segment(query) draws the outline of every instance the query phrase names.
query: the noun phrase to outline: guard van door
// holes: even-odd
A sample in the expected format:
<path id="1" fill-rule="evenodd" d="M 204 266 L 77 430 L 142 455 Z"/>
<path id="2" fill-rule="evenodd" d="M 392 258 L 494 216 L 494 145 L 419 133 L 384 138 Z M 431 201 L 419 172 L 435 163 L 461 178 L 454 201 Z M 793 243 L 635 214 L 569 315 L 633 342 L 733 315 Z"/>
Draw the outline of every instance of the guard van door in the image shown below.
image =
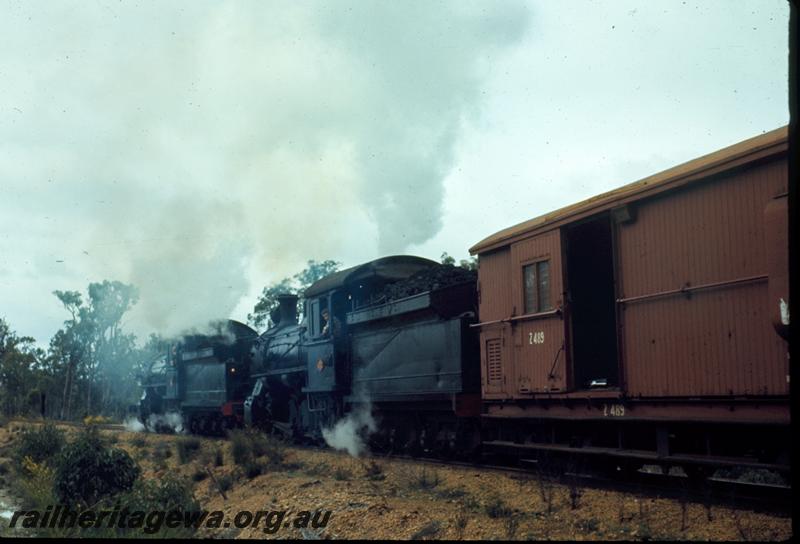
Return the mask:
<path id="1" fill-rule="evenodd" d="M 513 391 L 514 397 L 529 398 L 533 394 L 565 391 L 567 386 L 567 366 L 565 362 L 565 322 L 563 318 L 561 232 L 557 229 L 511 244 L 511 281 L 514 310 L 512 317 L 508 319 L 511 328 L 515 365 Z M 512 386 L 508 384 L 510 394 Z"/>

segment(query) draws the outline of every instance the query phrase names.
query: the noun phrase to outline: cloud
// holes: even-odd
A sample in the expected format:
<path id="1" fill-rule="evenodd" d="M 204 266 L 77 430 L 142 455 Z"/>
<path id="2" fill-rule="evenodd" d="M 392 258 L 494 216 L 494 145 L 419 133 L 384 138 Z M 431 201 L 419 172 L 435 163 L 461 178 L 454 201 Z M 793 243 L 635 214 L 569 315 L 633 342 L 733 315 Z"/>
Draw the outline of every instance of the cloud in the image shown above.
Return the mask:
<path id="1" fill-rule="evenodd" d="M 441 227 L 443 180 L 450 169 L 463 120 L 480 114 L 486 68 L 520 40 L 529 27 L 529 11 L 523 2 L 451 2 L 178 3 L 164 4 L 75 3 L 10 5 L 0 29 L 0 140 L 0 175 L 7 197 L 0 209 L 11 225 L 24 223 L 37 238 L 23 242 L 0 237 L 0 246 L 18 256 L 0 264 L 4 270 L 21 267 L 33 244 L 36 253 L 62 257 L 70 279 L 96 281 L 107 278 L 136 283 L 142 296 L 131 317 L 141 332 L 154 327 L 167 334 L 231 312 L 251 287 L 293 272 L 309 258 L 365 259 L 401 251 L 434 236 Z M 46 297 L 60 276 L 57 269 L 43 267 L 41 292 Z"/>

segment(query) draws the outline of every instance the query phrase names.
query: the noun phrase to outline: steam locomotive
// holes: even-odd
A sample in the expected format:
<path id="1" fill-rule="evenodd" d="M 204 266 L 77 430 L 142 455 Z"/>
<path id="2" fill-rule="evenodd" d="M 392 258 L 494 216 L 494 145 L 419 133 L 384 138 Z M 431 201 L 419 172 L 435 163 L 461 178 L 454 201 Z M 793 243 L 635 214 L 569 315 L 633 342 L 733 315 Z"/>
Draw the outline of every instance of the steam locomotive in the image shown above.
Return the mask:
<path id="1" fill-rule="evenodd" d="M 381 421 L 371 439 L 394 449 L 468 451 L 479 444 L 480 382 L 479 349 L 475 329 L 477 305 L 475 273 L 414 256 L 390 256 L 326 276 L 306 289 L 302 323 L 297 318 L 298 295 L 286 294 L 279 297 L 279 310 L 273 314 L 274 325 L 261 335 L 239 322 L 229 321 L 215 334 L 185 336 L 171 351 L 152 362 L 140 404 L 140 418 L 145 425 L 156 426 L 162 414 L 180 412 L 189 431 L 201 433 L 216 433 L 245 424 L 298 441 L 321 441 L 323 429 L 331 429 L 345 414 L 365 410 Z"/>
<path id="2" fill-rule="evenodd" d="M 729 466 L 790 471 L 788 220 L 788 131 L 785 126 L 607 193 L 494 233 L 469 250 L 479 258 L 478 278 L 412 255 L 386 257 L 326 276 L 305 291 L 302 321 L 297 318 L 297 296 L 283 295 L 275 325 L 260 336 L 247 326 L 232 321 L 215 335 L 189 337 L 152 363 L 139 410 L 143 422 L 170 411 L 179 411 L 191 430 L 210 433 L 246 423 L 297 440 L 319 441 L 322 434 L 343 419 L 363 412 L 377 415 L 373 442 L 395 450 L 453 452 L 494 451 L 526 458 L 577 456 L 635 471 L 644 464 L 683 467 L 687 474 L 703 478 L 716 468 Z"/>
<path id="3" fill-rule="evenodd" d="M 212 328 L 217 329 L 205 334 L 187 334 L 167 351 L 152 360 L 140 383 L 143 391 L 139 404 L 138 419 L 147 427 L 155 430 L 184 429 L 196 433 L 218 433 L 236 426 L 241 422 L 241 402 L 250 390 L 249 366 L 251 347 L 259 335 L 248 326 L 233 320 L 213 324 Z"/>

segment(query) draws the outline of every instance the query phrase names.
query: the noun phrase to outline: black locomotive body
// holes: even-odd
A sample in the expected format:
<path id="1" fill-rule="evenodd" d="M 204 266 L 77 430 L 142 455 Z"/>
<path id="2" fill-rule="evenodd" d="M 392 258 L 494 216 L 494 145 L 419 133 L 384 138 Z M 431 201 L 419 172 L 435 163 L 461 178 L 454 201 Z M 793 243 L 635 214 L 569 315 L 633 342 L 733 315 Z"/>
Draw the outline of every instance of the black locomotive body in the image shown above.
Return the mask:
<path id="1" fill-rule="evenodd" d="M 230 320 L 216 324 L 217 330 L 209 334 L 196 334 L 186 335 L 165 354 L 159 356 L 151 363 L 149 371 L 142 381 L 143 391 L 139 407 L 139 419 L 145 426 L 155 428 L 183 426 L 192 432 L 205 433 L 218 433 L 225 429 L 240 425 L 243 419 L 243 398 L 250 389 L 251 346 L 257 337 L 256 331 L 239 322 Z"/>
<path id="2" fill-rule="evenodd" d="M 252 362 L 250 376 L 252 386 L 244 401 L 244 420 L 246 424 L 276 431 L 289 436 L 299 436 L 302 431 L 301 410 L 302 399 L 299 393 L 306 381 L 306 339 L 305 328 L 297 323 L 296 309 L 298 296 L 294 295 L 285 295 L 280 297 L 280 316 L 276 324 L 261 335 L 253 344 L 251 354 Z"/>
<path id="3" fill-rule="evenodd" d="M 329 275 L 314 284 L 305 293 L 304 319 L 298 324 L 295 316 L 296 296 L 282 296 L 279 323 L 264 333 L 254 345 L 251 375 L 255 386 L 245 402 L 245 421 L 297 439 L 320 440 L 323 429 L 332 428 L 346 413 L 367 409 L 379 422 L 374 438 L 397 447 L 453 446 L 468 437 L 475 442 L 480 404 L 480 382 L 477 337 L 469 325 L 475 322 L 476 296 L 474 277 L 467 273 L 450 274 L 443 280 L 442 270 L 453 270 L 429 260 L 410 256 L 397 256 L 380 259 Z"/>
<path id="4" fill-rule="evenodd" d="M 479 356 L 476 334 L 469 326 L 475 322 L 475 284 L 471 282 L 444 287 L 351 312 L 346 316 L 350 335 L 350 367 L 353 373 L 351 394 L 344 398 L 346 405 L 372 404 L 382 419 L 377 436 L 394 449 L 438 451 L 467 451 L 477 446 L 479 438 L 480 389 Z"/>

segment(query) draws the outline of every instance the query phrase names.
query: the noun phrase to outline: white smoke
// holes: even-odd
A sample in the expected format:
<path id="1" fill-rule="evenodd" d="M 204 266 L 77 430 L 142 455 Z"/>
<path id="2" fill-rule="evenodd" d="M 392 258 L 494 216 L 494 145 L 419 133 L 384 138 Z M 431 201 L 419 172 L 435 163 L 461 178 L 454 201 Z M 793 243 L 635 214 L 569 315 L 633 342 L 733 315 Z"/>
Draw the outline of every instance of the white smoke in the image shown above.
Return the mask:
<path id="1" fill-rule="evenodd" d="M 412 1 L 400 2 L 262 2 L 157 4 L 64 2 L 49 8 L 26 2 L 0 17 L 0 74 L 13 84 L 1 88 L 0 141 L 16 143 L 0 150 L 0 178 L 10 199 L 0 200 L 0 213 L 9 225 L 25 223 L 36 236 L 35 260 L 26 237 L 8 237 L 3 254 L 20 257 L 3 265 L 20 274 L 5 281 L 9 286 L 35 276 L 48 285 L 31 291 L 44 292 L 59 324 L 64 318 L 49 292 L 54 288 L 77 289 L 89 278 L 115 278 L 138 287 L 140 302 L 126 315 L 128 328 L 139 335 L 155 330 L 167 336 L 207 319 L 230 315 L 246 296 L 258 293 L 264 284 L 295 272 L 310 258 L 363 261 L 426 241 L 440 230 L 444 194 L 443 180 L 450 172 L 463 121 L 480 116 L 488 69 L 501 54 L 519 42 L 528 27 L 530 8 L 523 2 Z"/>
<path id="2" fill-rule="evenodd" d="M 377 431 L 377 425 L 372 415 L 372 406 L 370 400 L 364 395 L 360 395 L 360 401 L 356 408 L 341 419 L 331 428 L 323 428 L 322 433 L 324 440 L 330 447 L 340 451 L 346 451 L 353 457 L 359 457 L 367 450 L 366 441 L 370 434 Z"/>
<path id="3" fill-rule="evenodd" d="M 145 430 L 145 426 L 138 420 L 139 419 L 134 417 L 130 417 L 123 422 L 126 431 L 131 432 L 141 432 Z"/>
<path id="4" fill-rule="evenodd" d="M 125 430 L 129 432 L 143 432 L 148 430 L 152 432 L 168 432 L 183 433 L 184 429 L 183 418 L 178 412 L 169 412 L 165 414 L 152 414 L 148 417 L 146 427 L 137 417 L 130 417 L 124 421 Z"/>
<path id="5" fill-rule="evenodd" d="M 183 419 L 179 412 L 169 412 L 164 414 L 150 414 L 147 421 L 147 428 L 152 431 L 159 432 L 172 432 L 180 434 L 184 433 L 185 431 Z"/>

